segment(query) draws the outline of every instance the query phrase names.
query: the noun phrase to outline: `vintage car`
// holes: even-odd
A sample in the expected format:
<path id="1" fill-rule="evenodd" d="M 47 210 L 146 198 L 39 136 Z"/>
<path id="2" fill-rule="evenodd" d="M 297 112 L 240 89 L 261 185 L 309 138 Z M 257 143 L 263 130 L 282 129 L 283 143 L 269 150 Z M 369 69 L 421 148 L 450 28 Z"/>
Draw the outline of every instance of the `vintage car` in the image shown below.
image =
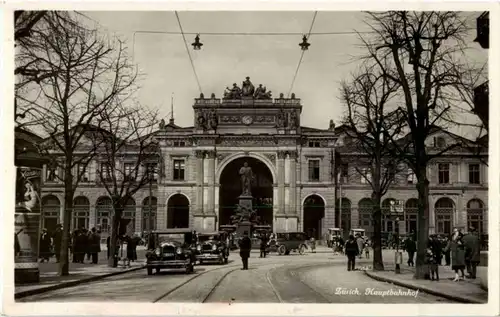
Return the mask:
<path id="1" fill-rule="evenodd" d="M 194 270 L 194 265 L 196 261 L 195 251 L 193 243 L 193 234 L 191 230 L 187 229 L 165 229 L 167 230 L 155 231 L 152 232 L 152 249 L 148 250 L 146 254 L 146 266 L 148 275 L 152 275 L 153 269 L 155 269 L 157 273 L 162 269 L 168 269 L 185 270 L 186 273 L 192 273 Z"/>
<path id="2" fill-rule="evenodd" d="M 300 254 L 304 254 L 307 248 L 307 235 L 303 232 L 288 232 L 284 233 L 276 233 L 270 241 L 269 251 L 276 251 L 280 255 L 288 255 L 292 252 L 297 252 Z"/>
<path id="3" fill-rule="evenodd" d="M 228 243 L 229 235 L 226 231 L 220 231 L 219 232 L 203 233 L 198 233 L 197 237 L 196 256 L 196 260 L 201 264 L 205 262 L 216 262 L 220 264 L 227 264 L 229 255 L 229 248 L 227 244 Z"/>
<path id="4" fill-rule="evenodd" d="M 269 240 L 269 236 L 272 231 L 272 227 L 269 225 L 254 225 L 252 229 L 252 234 L 251 238 L 252 244 L 252 249 L 260 249 L 262 236 L 266 236 Z"/>
<path id="5" fill-rule="evenodd" d="M 334 244 L 335 242 L 339 241 L 343 234 L 343 233 L 342 229 L 338 228 L 329 228 L 328 231 L 327 241 L 327 245 L 330 249 Z"/>

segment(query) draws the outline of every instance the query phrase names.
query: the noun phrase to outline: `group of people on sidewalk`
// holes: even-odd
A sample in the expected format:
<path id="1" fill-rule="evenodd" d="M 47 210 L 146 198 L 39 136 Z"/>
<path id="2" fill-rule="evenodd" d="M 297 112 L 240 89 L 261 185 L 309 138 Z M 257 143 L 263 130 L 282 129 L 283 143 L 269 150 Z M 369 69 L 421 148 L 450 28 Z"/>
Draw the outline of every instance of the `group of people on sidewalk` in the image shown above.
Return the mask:
<path id="1" fill-rule="evenodd" d="M 73 263 L 84 263 L 85 257 L 87 254 L 87 260 L 94 264 L 98 264 L 98 254 L 101 250 L 100 245 L 100 231 L 95 228 L 88 230 L 83 227 L 73 231 L 68 244 L 68 248 L 72 255 Z M 55 255 L 56 262 L 59 263 L 60 261 L 63 233 L 63 229 L 61 224 L 58 224 L 54 232 L 50 233 L 46 228 L 43 229 L 40 238 L 39 249 L 40 263 L 49 262 L 50 258 Z"/>
<path id="2" fill-rule="evenodd" d="M 425 264 L 429 266 L 428 279 L 439 281 L 439 266 L 442 266 L 444 257 L 446 266 L 450 266 L 455 273 L 455 277 L 454 281 L 459 281 L 465 278 L 465 268 L 468 273 L 468 278 L 475 279 L 477 270 L 480 260 L 481 242 L 475 228 L 471 227 L 466 235 L 456 228 L 451 236 L 443 241 L 439 240 L 437 235 L 431 235 L 429 239 L 426 251 Z M 408 254 L 407 266 L 414 266 L 414 256 L 417 249 L 417 245 L 413 237 L 409 237 L 404 244 L 404 249 Z"/>

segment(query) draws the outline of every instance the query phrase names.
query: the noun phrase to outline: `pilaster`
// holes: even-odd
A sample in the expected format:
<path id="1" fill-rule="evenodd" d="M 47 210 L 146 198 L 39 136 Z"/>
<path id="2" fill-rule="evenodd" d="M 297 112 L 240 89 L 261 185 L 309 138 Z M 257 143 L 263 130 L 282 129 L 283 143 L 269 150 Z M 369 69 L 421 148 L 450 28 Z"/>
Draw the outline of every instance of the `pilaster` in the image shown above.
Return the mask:
<path id="1" fill-rule="evenodd" d="M 289 213 L 293 215 L 297 215 L 297 209 L 296 204 L 297 200 L 296 197 L 297 191 L 296 187 L 297 183 L 296 179 L 297 173 L 296 163 L 297 157 L 297 152 L 293 151 L 289 153 L 289 161 L 290 167 L 289 180 L 290 188 L 289 193 L 290 197 L 289 200 L 290 204 L 289 209 Z"/>
<path id="2" fill-rule="evenodd" d="M 134 213 L 135 221 L 135 227 L 134 229 L 135 233 L 139 233 L 142 232 L 143 213 L 142 206 L 136 206 L 135 215 Z"/>
<path id="3" fill-rule="evenodd" d="M 197 172 L 196 177 L 196 213 L 202 214 L 203 212 L 203 203 L 204 205 L 203 197 L 204 165 L 204 161 L 205 153 L 202 151 L 195 151 L 196 161 L 196 168 Z"/>
<path id="4" fill-rule="evenodd" d="M 91 204 L 89 207 L 89 228 L 93 228 L 96 227 L 97 223 L 97 216 L 96 209 L 94 204 Z"/>
<path id="5" fill-rule="evenodd" d="M 278 213 L 280 214 L 284 214 L 285 212 L 284 204 L 285 202 L 285 163 L 286 152 L 284 151 L 278 151 L 277 155 L 278 159 L 277 158 L 278 176 Z"/>
<path id="6" fill-rule="evenodd" d="M 214 214 L 215 210 L 215 166 L 216 152 L 214 151 L 208 151 L 207 153 L 208 167 L 207 176 L 208 190 L 207 205 L 207 209 L 205 212 L 210 214 Z"/>

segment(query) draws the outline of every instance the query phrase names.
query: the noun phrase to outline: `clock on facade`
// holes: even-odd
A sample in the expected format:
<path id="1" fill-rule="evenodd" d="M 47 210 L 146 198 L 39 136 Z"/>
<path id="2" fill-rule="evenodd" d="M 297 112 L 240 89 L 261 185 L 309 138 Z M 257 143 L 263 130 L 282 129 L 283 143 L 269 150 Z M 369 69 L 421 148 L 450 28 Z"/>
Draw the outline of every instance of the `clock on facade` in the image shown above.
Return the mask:
<path id="1" fill-rule="evenodd" d="M 247 115 L 245 116 L 243 116 L 242 119 L 242 123 L 246 125 L 250 125 L 253 121 L 253 118 L 251 116 Z"/>

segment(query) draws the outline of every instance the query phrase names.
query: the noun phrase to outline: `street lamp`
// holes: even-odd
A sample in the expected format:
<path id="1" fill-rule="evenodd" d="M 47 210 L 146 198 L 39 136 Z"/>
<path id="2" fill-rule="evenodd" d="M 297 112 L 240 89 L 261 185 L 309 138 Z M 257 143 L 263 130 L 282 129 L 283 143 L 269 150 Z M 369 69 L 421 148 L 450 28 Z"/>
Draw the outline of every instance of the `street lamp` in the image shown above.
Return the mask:
<path id="1" fill-rule="evenodd" d="M 300 49 L 304 51 L 308 50 L 308 48 L 311 44 L 307 42 L 307 37 L 308 36 L 304 35 L 301 43 L 299 43 L 299 46 L 302 48 Z"/>
<path id="2" fill-rule="evenodd" d="M 200 50 L 203 45 L 204 44 L 200 42 L 200 38 L 199 35 L 200 34 L 196 35 L 195 40 L 196 41 L 191 44 L 192 45 L 194 50 Z"/>

